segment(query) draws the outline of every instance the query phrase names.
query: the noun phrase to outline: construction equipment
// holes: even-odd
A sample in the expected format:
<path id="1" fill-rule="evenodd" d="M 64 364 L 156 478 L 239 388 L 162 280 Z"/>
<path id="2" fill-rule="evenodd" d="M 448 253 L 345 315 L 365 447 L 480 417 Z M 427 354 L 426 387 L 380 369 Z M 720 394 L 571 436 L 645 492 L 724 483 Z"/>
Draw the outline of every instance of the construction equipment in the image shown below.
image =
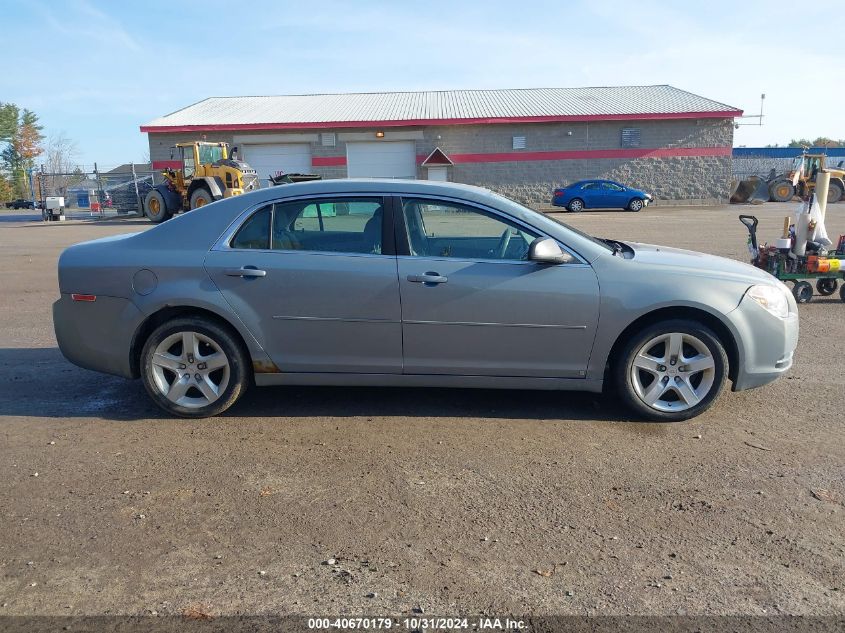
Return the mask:
<path id="1" fill-rule="evenodd" d="M 181 167 L 169 167 L 162 172 L 166 182 L 158 185 L 147 194 L 144 201 L 144 215 L 154 223 L 164 222 L 178 212 L 196 209 L 217 200 L 234 196 L 259 188 L 259 180 L 255 171 L 246 163 L 234 157 L 230 157 L 228 143 L 195 141 L 177 144 L 171 150 L 171 160 L 177 152 Z"/>
<path id="2" fill-rule="evenodd" d="M 748 178 L 740 181 L 733 181 L 731 184 L 731 190 L 730 201 L 732 204 L 739 203 L 751 203 L 756 204 L 768 202 L 770 197 L 768 182 L 764 178 L 757 176 L 752 176 Z"/>
<path id="3" fill-rule="evenodd" d="M 773 244 L 759 245 L 756 232 L 758 221 L 755 216 L 740 214 L 739 218 L 750 234 L 748 243 L 752 265 L 767 271 L 781 281 L 794 283 L 792 291 L 797 303 L 808 303 L 813 297 L 813 287 L 806 279 L 816 279 L 816 291 L 823 296 L 833 295 L 839 285 L 839 279 L 845 279 L 845 235 L 840 236 L 834 250 L 823 229 L 823 216 L 813 215 L 814 195 L 796 216 L 794 225 L 788 216 L 784 218 L 783 233 Z M 845 302 L 845 284 L 840 288 L 840 298 Z M 820 224 L 822 231 L 818 230 Z"/>
<path id="4" fill-rule="evenodd" d="M 322 176 L 315 174 L 291 173 L 286 173 L 278 170 L 276 173 L 270 176 L 269 181 L 271 186 L 277 186 L 285 184 L 291 184 L 299 182 L 304 182 L 317 180 L 321 180 Z"/>
<path id="5" fill-rule="evenodd" d="M 834 203 L 841 200 L 845 191 L 845 171 L 842 160 L 835 168 L 828 168 L 826 164 L 827 158 L 826 154 L 810 154 L 805 151 L 801 156 L 796 157 L 790 171 L 782 174 L 772 174 L 767 178 L 769 189 L 770 200 L 778 202 L 786 202 L 791 200 L 795 194 L 806 200 L 815 189 L 817 175 L 824 171 L 830 173 L 831 177 L 827 197 L 827 203 Z"/>

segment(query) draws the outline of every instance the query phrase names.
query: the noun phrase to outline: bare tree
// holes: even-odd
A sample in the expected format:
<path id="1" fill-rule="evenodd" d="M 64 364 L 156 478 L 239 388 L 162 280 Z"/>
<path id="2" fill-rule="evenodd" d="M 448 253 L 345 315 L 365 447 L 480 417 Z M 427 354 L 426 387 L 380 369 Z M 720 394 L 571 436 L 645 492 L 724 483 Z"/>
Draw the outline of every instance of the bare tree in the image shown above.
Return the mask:
<path id="1" fill-rule="evenodd" d="M 84 177 L 75 162 L 78 157 L 78 147 L 76 142 L 71 139 L 62 131 L 58 131 L 49 137 L 46 148 L 44 166 L 47 173 L 46 186 L 51 195 L 66 195 L 69 187 L 78 182 Z"/>

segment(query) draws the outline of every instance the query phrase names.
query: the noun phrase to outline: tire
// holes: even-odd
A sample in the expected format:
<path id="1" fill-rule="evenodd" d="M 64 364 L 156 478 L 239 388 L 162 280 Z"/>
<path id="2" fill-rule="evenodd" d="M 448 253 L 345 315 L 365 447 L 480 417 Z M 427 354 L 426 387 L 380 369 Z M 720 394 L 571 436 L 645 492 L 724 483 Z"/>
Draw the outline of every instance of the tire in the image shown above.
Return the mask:
<path id="1" fill-rule="evenodd" d="M 817 281 L 816 286 L 816 290 L 820 296 L 830 296 L 836 292 L 838 285 L 838 281 L 834 278 L 822 278 Z"/>
<path id="2" fill-rule="evenodd" d="M 843 284 L 840 288 L 839 294 L 840 298 L 844 303 L 845 301 L 845 284 Z"/>
<path id="3" fill-rule="evenodd" d="M 190 209 L 193 210 L 214 202 L 214 200 L 210 192 L 204 187 L 198 187 L 191 193 L 190 200 Z"/>
<path id="4" fill-rule="evenodd" d="M 163 222 L 172 217 L 173 213 L 168 208 L 164 196 L 158 191 L 153 188 L 146 196 L 144 202 L 144 215 L 152 222 L 157 224 Z"/>
<path id="5" fill-rule="evenodd" d="M 810 302 L 813 296 L 813 289 L 810 283 L 805 281 L 800 281 L 795 284 L 792 291 L 795 299 L 798 304 L 802 304 Z"/>
<path id="6" fill-rule="evenodd" d="M 634 212 L 639 212 L 644 206 L 644 201 L 638 198 L 633 198 L 629 203 L 627 209 Z"/>
<path id="7" fill-rule="evenodd" d="M 648 326 L 633 336 L 625 345 L 612 370 L 618 392 L 628 408 L 646 419 L 661 422 L 681 421 L 695 417 L 710 408 L 724 388 L 728 371 L 728 359 L 724 348 L 718 337 L 706 326 L 691 320 L 672 319 Z M 692 360 L 700 369 L 692 369 L 689 364 Z"/>
<path id="8" fill-rule="evenodd" d="M 214 416 L 230 408 L 248 388 L 250 366 L 247 354 L 236 337 L 229 329 L 203 317 L 183 317 L 166 322 L 154 330 L 145 343 L 142 351 L 140 372 L 147 393 L 156 404 L 169 414 L 189 418 L 201 418 Z"/>
<path id="9" fill-rule="evenodd" d="M 827 196 L 827 203 L 830 204 L 838 202 L 842 199 L 843 192 L 842 188 L 836 183 L 830 183 Z"/>
<path id="10" fill-rule="evenodd" d="M 789 202 L 795 196 L 795 189 L 790 181 L 783 179 L 772 182 L 769 186 L 769 194 L 772 201 L 779 202 Z"/>
<path id="11" fill-rule="evenodd" d="M 581 212 L 584 208 L 584 201 L 578 198 L 574 198 L 576 199 L 571 200 L 567 207 L 570 212 L 576 213 Z"/>

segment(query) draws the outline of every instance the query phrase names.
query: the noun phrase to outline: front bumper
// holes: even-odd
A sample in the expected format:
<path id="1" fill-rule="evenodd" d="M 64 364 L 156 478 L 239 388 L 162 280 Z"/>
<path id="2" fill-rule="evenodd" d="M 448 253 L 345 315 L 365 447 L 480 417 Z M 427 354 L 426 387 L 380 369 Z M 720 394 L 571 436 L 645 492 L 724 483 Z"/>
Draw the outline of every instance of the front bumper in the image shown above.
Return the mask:
<path id="1" fill-rule="evenodd" d="M 87 369 L 131 378 L 130 353 L 133 335 L 143 320 L 143 315 L 129 299 L 99 296 L 92 302 L 73 300 L 70 294 L 62 294 L 61 298 L 53 304 L 53 319 L 56 338 L 61 352 L 70 362 Z"/>
<path id="2" fill-rule="evenodd" d="M 732 323 L 738 331 L 736 338 L 740 356 L 738 369 L 733 385 L 733 391 L 739 391 L 758 387 L 774 381 L 791 368 L 799 336 L 799 320 L 797 312 L 791 312 L 787 318 L 781 319 L 771 314 L 754 301 L 746 296 L 742 300 L 737 308 L 728 315 Z"/>

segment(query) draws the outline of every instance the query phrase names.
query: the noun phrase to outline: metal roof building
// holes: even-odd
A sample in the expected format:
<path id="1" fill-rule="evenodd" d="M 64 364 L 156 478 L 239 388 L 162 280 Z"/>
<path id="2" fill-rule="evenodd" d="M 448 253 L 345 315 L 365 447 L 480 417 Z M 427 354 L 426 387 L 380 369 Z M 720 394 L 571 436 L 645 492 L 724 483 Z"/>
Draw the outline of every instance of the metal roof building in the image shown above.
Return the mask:
<path id="1" fill-rule="evenodd" d="M 145 132 L 188 131 L 195 129 L 285 129 L 305 127 L 364 127 L 374 124 L 385 126 L 525 122 L 543 122 L 669 118 L 729 117 L 742 115 L 739 109 L 667 85 L 612 87 L 449 91 L 230 97 L 211 97 L 170 114 L 155 119 L 140 128 Z"/>
<path id="2" fill-rule="evenodd" d="M 202 138 L 232 142 L 265 179 L 277 171 L 319 172 L 325 177 L 365 176 L 449 179 L 492 187 L 528 202 L 538 203 L 549 198 L 551 189 L 570 180 L 591 177 L 615 178 L 653 189 L 659 197 L 678 199 L 726 199 L 727 183 L 721 184 L 722 174 L 693 183 L 677 169 L 697 162 L 729 175 L 733 118 L 743 114 L 738 108 L 667 85 L 610 87 L 442 91 L 272 96 L 211 97 L 140 126 L 149 135 L 152 160 L 160 167 L 168 163 L 169 148 L 174 142 Z M 660 174 L 660 160 L 675 173 Z"/>

